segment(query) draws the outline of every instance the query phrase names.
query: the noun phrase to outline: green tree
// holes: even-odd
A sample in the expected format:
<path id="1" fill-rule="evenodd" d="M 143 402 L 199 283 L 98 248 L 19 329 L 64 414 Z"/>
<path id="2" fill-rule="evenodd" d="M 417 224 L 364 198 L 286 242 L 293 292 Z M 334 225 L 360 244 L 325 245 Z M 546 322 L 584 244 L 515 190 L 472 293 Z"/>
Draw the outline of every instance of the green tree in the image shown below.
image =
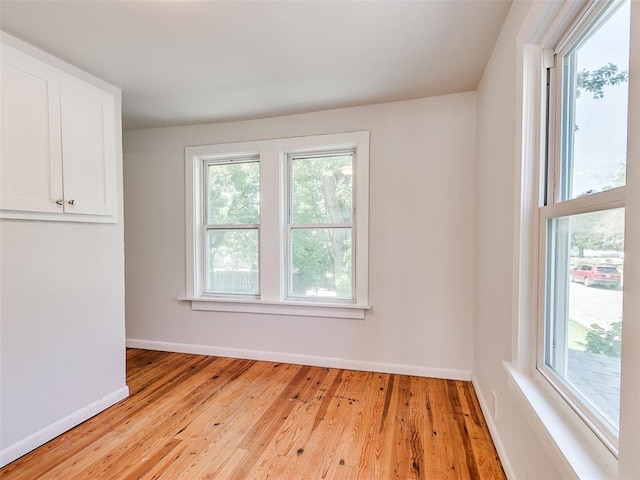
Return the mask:
<path id="1" fill-rule="evenodd" d="M 572 246 L 579 248 L 579 256 L 583 258 L 585 249 L 596 250 L 617 250 L 622 251 L 624 239 L 624 213 L 620 210 L 604 211 L 600 214 L 591 214 L 579 215 L 572 218 L 571 229 Z M 616 65 L 609 63 L 607 65 L 592 71 L 584 69 L 578 72 L 576 80 L 576 98 L 580 98 L 583 92 L 588 92 L 592 94 L 594 99 L 603 99 L 606 88 L 628 82 L 628 70 L 620 71 Z M 624 185 L 626 174 L 626 166 L 622 164 L 610 182 L 601 189 L 605 190 Z"/>
<path id="2" fill-rule="evenodd" d="M 350 222 L 352 213 L 352 155 L 332 156 L 294 159 L 292 167 L 292 223 L 298 225 L 306 225 L 308 228 L 297 228 L 293 230 L 293 254 L 294 280 L 300 293 L 309 288 L 336 291 L 340 297 L 351 296 L 351 228 L 312 228 L 313 224 L 341 224 Z"/>
<path id="3" fill-rule="evenodd" d="M 307 289 L 335 291 L 341 297 L 351 297 L 351 228 L 325 227 L 321 225 L 351 223 L 353 195 L 351 170 L 353 159 L 352 155 L 334 155 L 294 159 L 291 168 L 291 209 L 292 223 L 304 228 L 294 228 L 292 232 L 293 281 L 294 293 L 305 293 Z M 208 167 L 207 223 L 217 225 L 258 224 L 260 215 L 259 166 L 257 162 L 214 164 Z M 257 271 L 258 263 L 257 237 L 251 242 L 252 230 L 235 230 L 230 228 L 210 230 L 208 243 L 210 268 Z"/>
<path id="4" fill-rule="evenodd" d="M 620 209 L 615 209 L 573 216 L 571 219 L 571 245 L 579 249 L 578 257 L 584 257 L 584 250 L 615 251 L 623 252 L 624 240 L 624 210 Z"/>
<path id="5" fill-rule="evenodd" d="M 628 81 L 628 70 L 619 72 L 617 66 L 609 62 L 607 65 L 595 70 L 591 71 L 584 69 L 577 73 L 577 81 L 576 98 L 580 98 L 583 90 L 592 93 L 594 99 L 602 99 L 604 96 L 604 90 L 606 86 L 614 86 Z"/>
<path id="6" fill-rule="evenodd" d="M 253 229 L 238 229 L 234 226 L 258 224 L 260 213 L 259 162 L 214 163 L 207 167 L 207 174 L 208 187 L 206 192 L 207 198 L 206 224 L 219 226 L 220 228 L 208 230 L 207 246 L 209 254 L 208 259 L 210 288 L 215 291 L 246 293 L 257 293 L 258 245 L 258 232 Z"/>

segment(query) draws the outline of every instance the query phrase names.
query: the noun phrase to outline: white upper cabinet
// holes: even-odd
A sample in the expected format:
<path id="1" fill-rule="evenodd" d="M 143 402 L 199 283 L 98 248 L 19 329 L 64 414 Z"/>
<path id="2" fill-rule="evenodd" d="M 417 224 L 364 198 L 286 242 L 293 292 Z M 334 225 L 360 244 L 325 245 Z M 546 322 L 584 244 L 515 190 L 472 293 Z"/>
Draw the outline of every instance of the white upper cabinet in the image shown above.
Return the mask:
<path id="1" fill-rule="evenodd" d="M 86 222 L 115 222 L 117 209 L 115 110 L 114 95 L 78 79 L 22 52 L 3 44 L 2 49 L 1 141 L 0 218 L 8 218 Z"/>
<path id="2" fill-rule="evenodd" d="M 54 202 L 63 197 L 62 184 L 62 158 L 60 128 L 60 76 L 48 66 L 12 49 L 3 47 L 2 52 L 1 89 L 1 191 L 1 209 L 37 212 L 62 213 L 62 208 Z"/>
<path id="3" fill-rule="evenodd" d="M 64 166 L 63 173 L 65 212 L 80 214 L 109 215 L 115 213 L 116 208 L 114 191 L 116 184 L 114 164 L 115 153 L 114 132 L 114 107 L 113 96 L 88 84 L 69 78 L 64 78 L 62 82 L 62 149 Z"/>

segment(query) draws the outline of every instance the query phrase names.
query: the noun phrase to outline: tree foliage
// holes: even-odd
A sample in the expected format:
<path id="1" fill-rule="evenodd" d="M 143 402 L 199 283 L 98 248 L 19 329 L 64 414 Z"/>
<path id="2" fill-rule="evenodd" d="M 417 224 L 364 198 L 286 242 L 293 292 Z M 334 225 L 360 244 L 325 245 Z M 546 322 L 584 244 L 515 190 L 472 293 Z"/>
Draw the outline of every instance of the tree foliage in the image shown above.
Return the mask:
<path id="1" fill-rule="evenodd" d="M 217 227 L 207 230 L 208 261 L 207 290 L 229 293 L 258 293 L 258 228 L 238 228 L 238 227 L 258 224 L 260 215 L 259 162 L 238 161 L 230 163 L 217 163 L 208 165 L 206 169 L 207 183 L 207 208 L 205 214 L 205 224 Z"/>
<path id="2" fill-rule="evenodd" d="M 352 232 L 350 226 L 352 218 L 353 200 L 352 177 L 351 173 L 353 158 L 350 154 L 308 158 L 304 157 L 293 159 L 291 167 L 291 194 L 292 277 L 294 294 L 306 294 L 308 290 L 334 292 L 340 297 L 351 298 L 351 266 Z M 235 162 L 222 164 L 213 164 L 208 167 L 207 211 L 206 224 L 229 227 L 209 230 L 209 282 L 232 277 L 214 273 L 213 270 L 228 270 L 258 272 L 258 239 L 257 230 L 234 230 L 235 225 L 259 224 L 260 213 L 259 166 L 258 162 Z"/>
<path id="3" fill-rule="evenodd" d="M 352 169 L 352 155 L 293 159 L 291 177 L 292 199 L 292 224 L 302 227 L 293 229 L 292 245 L 293 249 L 292 256 L 294 282 L 299 294 L 309 289 L 316 291 L 324 290 L 336 292 L 339 297 L 351 297 L 351 228 L 335 226 L 351 222 L 353 197 L 351 167 Z M 312 227 L 319 224 L 335 225 L 329 228 Z"/>
<path id="4" fill-rule="evenodd" d="M 260 204 L 259 173 L 259 162 L 239 162 L 225 164 L 212 164 L 208 166 L 208 208 L 207 223 L 221 225 L 246 224 L 259 224 Z"/>
<path id="5" fill-rule="evenodd" d="M 578 215 L 571 217 L 571 241 L 572 245 L 580 250 L 578 256 L 584 257 L 584 249 L 602 251 L 617 251 L 622 252 L 624 245 L 624 210 L 620 209 L 614 209 L 598 212 Z"/>
<path id="6" fill-rule="evenodd" d="M 592 93 L 594 99 L 602 99 L 604 96 L 604 90 L 606 86 L 614 86 L 628 81 L 628 70 L 622 71 L 618 71 L 618 67 L 611 63 L 608 64 L 598 69 L 591 71 L 584 69 L 578 72 L 577 77 L 577 81 L 576 98 L 580 98 L 583 91 Z"/>
<path id="7" fill-rule="evenodd" d="M 572 217 L 571 230 L 571 244 L 579 249 L 579 256 L 583 258 L 585 249 L 622 251 L 624 242 L 624 210 L 619 210 L 604 211 L 599 214 L 591 214 L 579 215 Z M 603 99 L 606 87 L 618 85 L 628 81 L 628 70 L 620 71 L 616 65 L 609 63 L 607 65 L 592 71 L 584 69 L 578 72 L 576 82 L 576 98 L 580 98 L 583 92 L 588 92 L 592 94 L 594 99 Z M 625 185 L 626 166 L 623 164 L 603 190 Z"/>

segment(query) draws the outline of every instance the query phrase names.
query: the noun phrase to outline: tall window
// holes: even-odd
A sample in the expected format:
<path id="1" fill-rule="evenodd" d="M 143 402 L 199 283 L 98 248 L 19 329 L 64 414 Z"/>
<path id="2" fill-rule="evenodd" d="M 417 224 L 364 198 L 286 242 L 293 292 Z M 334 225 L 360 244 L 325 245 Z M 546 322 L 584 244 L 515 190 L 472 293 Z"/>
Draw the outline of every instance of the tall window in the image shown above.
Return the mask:
<path id="1" fill-rule="evenodd" d="M 187 294 L 183 299 L 191 301 L 192 309 L 238 312 L 268 313 L 355 318 L 363 318 L 368 305 L 368 132 L 345 133 L 228 144 L 186 147 L 186 206 L 188 222 L 187 237 Z"/>
<path id="2" fill-rule="evenodd" d="M 621 342 L 623 327 L 622 311 L 624 276 L 624 227 L 625 221 L 629 43 L 629 1 L 608 3 L 590 12 L 556 47 L 554 67 L 548 70 L 548 126 L 547 162 L 544 174 L 545 193 L 540 212 L 542 275 L 541 303 L 544 307 L 541 312 L 538 369 L 554 386 L 612 452 L 616 453 L 619 426 Z"/>
<path id="3" fill-rule="evenodd" d="M 323 297 L 354 300 L 353 261 L 352 251 L 353 239 L 353 151 L 318 154 L 289 155 L 289 206 L 288 210 L 289 266 L 290 273 L 288 295 L 292 297 Z"/>
<path id="4" fill-rule="evenodd" d="M 205 160 L 203 164 L 206 189 L 204 224 L 205 246 L 205 283 L 204 293 L 217 294 L 259 294 L 258 274 L 259 270 L 259 239 L 260 207 L 259 184 L 259 163 L 256 158 L 242 158 L 216 160 Z"/>

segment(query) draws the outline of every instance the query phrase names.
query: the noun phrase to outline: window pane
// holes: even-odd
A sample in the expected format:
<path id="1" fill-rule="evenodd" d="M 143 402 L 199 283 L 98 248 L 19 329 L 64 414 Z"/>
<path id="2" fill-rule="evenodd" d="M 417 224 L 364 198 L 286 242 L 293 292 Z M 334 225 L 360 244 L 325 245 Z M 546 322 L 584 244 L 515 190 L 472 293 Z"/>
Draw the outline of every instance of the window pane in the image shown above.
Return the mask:
<path id="1" fill-rule="evenodd" d="M 346 155 L 305 158 L 294 158 L 291 163 L 292 188 L 292 195 L 291 222 L 298 224 L 332 223 L 350 223 L 352 216 L 352 202 L 353 192 L 352 185 L 353 163 L 353 154 Z"/>
<path id="2" fill-rule="evenodd" d="M 619 422 L 621 333 L 623 292 L 621 287 L 622 283 L 624 240 L 624 208 L 552 219 L 548 225 L 545 342 L 545 363 L 559 374 L 569 385 L 593 407 L 598 414 L 617 430 Z"/>
<path id="3" fill-rule="evenodd" d="M 258 272 L 258 229 L 242 229 L 230 230 L 216 229 L 207 231 L 207 248 L 206 293 L 235 293 L 256 295 L 259 293 Z"/>
<path id="4" fill-rule="evenodd" d="M 255 162 L 207 164 L 207 169 L 208 189 L 207 187 L 208 202 L 207 223 L 213 225 L 252 224 L 258 224 L 260 211 L 259 178 L 259 163 Z"/>
<path id="5" fill-rule="evenodd" d="M 291 230 L 292 252 L 292 261 L 290 289 L 290 295 L 297 296 L 307 296 L 330 297 L 346 299 L 353 299 L 352 272 L 352 228 L 330 228 L 328 229 L 295 229 Z"/>
<path id="6" fill-rule="evenodd" d="M 630 13 L 629 2 L 625 2 L 598 30 L 590 30 L 575 50 L 563 58 L 563 94 L 561 199 L 565 200 L 625 185 L 626 163 L 628 85 Z M 611 11 L 605 11 L 604 16 L 608 15 Z"/>

